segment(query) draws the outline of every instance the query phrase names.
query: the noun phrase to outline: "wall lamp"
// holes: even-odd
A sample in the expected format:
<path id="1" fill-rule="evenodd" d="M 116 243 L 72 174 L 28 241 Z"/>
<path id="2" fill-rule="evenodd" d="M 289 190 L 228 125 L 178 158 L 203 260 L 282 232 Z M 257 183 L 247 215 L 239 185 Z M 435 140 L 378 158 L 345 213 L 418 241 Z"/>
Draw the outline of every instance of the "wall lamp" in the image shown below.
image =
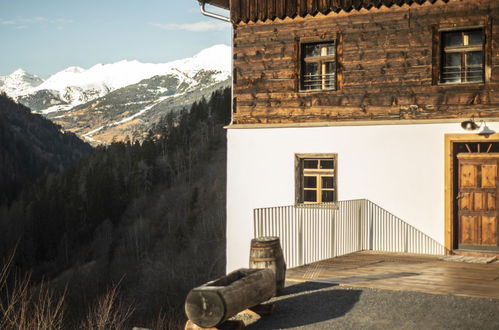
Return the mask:
<path id="1" fill-rule="evenodd" d="M 461 127 L 466 130 L 470 131 L 474 131 L 482 127 L 483 126 L 482 130 L 478 133 L 478 135 L 487 137 L 497 132 L 494 132 L 496 131 L 490 129 L 486 124 L 484 120 L 480 120 L 478 124 L 476 123 L 473 116 L 468 120 L 464 121 L 461 123 Z"/>

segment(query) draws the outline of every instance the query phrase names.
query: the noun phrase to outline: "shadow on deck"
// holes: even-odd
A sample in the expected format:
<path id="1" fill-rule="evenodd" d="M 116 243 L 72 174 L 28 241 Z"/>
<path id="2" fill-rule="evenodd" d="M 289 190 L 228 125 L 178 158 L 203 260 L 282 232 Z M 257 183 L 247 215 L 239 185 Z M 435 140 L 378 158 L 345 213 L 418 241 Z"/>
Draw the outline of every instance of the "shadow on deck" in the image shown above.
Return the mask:
<path id="1" fill-rule="evenodd" d="M 291 284 L 298 282 L 311 282 L 317 285 L 335 285 L 353 287 L 375 288 L 389 290 L 421 292 L 425 293 L 447 295 L 499 299 L 499 260 L 486 264 L 478 264 L 443 261 L 437 256 L 404 254 L 369 251 L 362 251 L 293 268 L 287 271 L 286 280 Z"/>

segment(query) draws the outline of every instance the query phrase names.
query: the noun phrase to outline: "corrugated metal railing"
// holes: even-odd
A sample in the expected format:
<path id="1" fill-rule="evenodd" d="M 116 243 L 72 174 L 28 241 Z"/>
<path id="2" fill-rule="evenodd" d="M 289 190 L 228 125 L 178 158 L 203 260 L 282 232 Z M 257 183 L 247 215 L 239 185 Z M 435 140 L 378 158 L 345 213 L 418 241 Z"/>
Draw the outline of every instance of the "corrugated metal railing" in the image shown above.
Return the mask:
<path id="1" fill-rule="evenodd" d="M 254 209 L 254 229 L 255 237 L 264 236 L 279 236 L 286 261 L 288 267 L 294 267 L 362 250 L 370 250 L 427 254 L 444 254 L 444 247 L 436 241 L 369 200 L 357 200 L 341 201 L 329 204 L 313 205 L 297 205 Z"/>

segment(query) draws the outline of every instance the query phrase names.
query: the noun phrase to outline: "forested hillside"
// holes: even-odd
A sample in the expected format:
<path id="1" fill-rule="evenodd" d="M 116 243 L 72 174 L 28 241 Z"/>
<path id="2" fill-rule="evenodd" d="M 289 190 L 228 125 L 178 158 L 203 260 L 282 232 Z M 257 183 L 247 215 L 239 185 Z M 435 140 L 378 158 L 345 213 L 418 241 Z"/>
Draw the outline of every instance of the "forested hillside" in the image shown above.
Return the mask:
<path id="1" fill-rule="evenodd" d="M 225 273 L 225 132 L 222 126 L 230 121 L 230 88 L 213 93 L 210 98 L 196 103 L 188 110 L 171 113 L 150 131 L 148 137 L 142 143 L 130 141 L 99 148 L 65 171 L 49 174 L 22 192 L 16 200 L 0 207 L 0 251 L 4 257 L 16 248 L 14 263 L 19 270 L 32 271 L 35 282 L 46 277 L 53 287 L 62 289 L 67 286 L 65 305 L 65 324 L 69 329 L 80 320 L 87 306 L 114 284 L 119 283 L 121 297 L 135 309 L 130 320 L 134 325 L 151 326 L 148 322 L 161 312 L 169 314 L 180 310 L 186 294 L 190 288 Z"/>
<path id="2" fill-rule="evenodd" d="M 4 94 L 0 94 L 0 204 L 12 201 L 24 187 L 33 182 L 37 177 L 52 171 L 60 171 L 90 151 L 91 147 L 77 138 L 73 133 L 62 133 L 59 127 L 40 115 L 32 114 L 30 109 L 15 102 Z"/>

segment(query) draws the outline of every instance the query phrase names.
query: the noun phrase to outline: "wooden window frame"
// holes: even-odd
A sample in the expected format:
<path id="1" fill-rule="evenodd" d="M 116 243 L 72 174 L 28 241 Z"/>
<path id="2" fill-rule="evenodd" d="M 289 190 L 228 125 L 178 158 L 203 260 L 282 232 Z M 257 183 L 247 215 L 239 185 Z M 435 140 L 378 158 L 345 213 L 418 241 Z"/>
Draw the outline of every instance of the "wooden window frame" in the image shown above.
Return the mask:
<path id="1" fill-rule="evenodd" d="M 341 50 L 339 46 L 339 38 L 332 38 L 319 40 L 313 39 L 304 39 L 299 41 L 298 46 L 298 91 L 302 93 L 314 93 L 323 92 L 334 91 L 338 90 L 339 80 L 339 67 L 338 63 L 339 53 Z M 304 82 L 304 62 L 313 62 L 318 63 L 321 69 L 324 63 L 330 62 L 334 62 L 335 66 L 334 79 L 334 87 L 330 88 L 310 89 L 305 89 L 303 84 Z M 327 56 L 306 57 L 304 53 L 304 48 L 306 45 L 319 44 L 327 44 L 330 43 L 334 43 L 335 50 L 335 54 Z M 321 71 L 320 76 L 323 78 L 320 78 L 324 80 L 323 74 Z"/>
<path id="2" fill-rule="evenodd" d="M 478 83 L 483 83 L 485 79 L 485 34 L 483 28 L 478 28 L 474 29 L 469 29 L 446 31 L 440 31 L 441 35 L 440 40 L 443 40 L 443 35 L 447 33 L 462 33 L 463 44 L 452 46 L 444 46 L 442 41 L 440 49 L 441 64 L 440 71 L 440 84 L 455 84 Z M 444 67 L 445 61 L 444 59 L 447 54 L 459 54 L 460 62 L 459 68 L 460 68 L 459 74 L 461 81 L 452 81 L 446 82 L 444 76 Z M 468 71 L 471 67 L 467 63 L 467 57 L 473 52 L 481 52 L 482 63 L 479 69 L 481 72 L 482 80 L 469 80 Z M 467 33 L 472 31 L 480 31 L 482 35 L 483 40 L 481 44 L 469 44 L 469 39 Z"/>
<path id="3" fill-rule="evenodd" d="M 321 195 L 322 191 L 334 191 L 334 197 L 332 202 L 336 202 L 338 199 L 338 155 L 335 153 L 312 153 L 308 154 L 295 154 L 295 205 L 309 205 L 320 204 L 322 201 L 314 202 L 304 202 L 304 184 L 305 170 L 307 174 L 320 176 L 325 175 L 334 177 L 333 188 L 321 188 L 319 180 L 318 179 L 317 195 Z M 305 159 L 329 160 L 333 160 L 333 170 L 326 169 L 324 170 L 321 169 L 313 170 L 314 169 L 304 170 L 303 163 Z"/>
<path id="4" fill-rule="evenodd" d="M 471 24 L 461 24 L 447 23 L 435 25 L 432 27 L 433 31 L 432 46 L 432 85 L 438 85 L 444 87 L 448 87 L 468 85 L 482 85 L 490 82 L 492 62 L 492 47 L 491 43 L 492 39 L 492 18 L 487 16 L 482 19 L 472 22 L 468 22 Z M 482 52 L 483 50 L 483 81 L 477 82 L 452 82 L 444 83 L 441 78 L 442 54 L 442 33 L 456 31 L 478 30 L 476 29 L 482 29 L 484 38 Z"/>

